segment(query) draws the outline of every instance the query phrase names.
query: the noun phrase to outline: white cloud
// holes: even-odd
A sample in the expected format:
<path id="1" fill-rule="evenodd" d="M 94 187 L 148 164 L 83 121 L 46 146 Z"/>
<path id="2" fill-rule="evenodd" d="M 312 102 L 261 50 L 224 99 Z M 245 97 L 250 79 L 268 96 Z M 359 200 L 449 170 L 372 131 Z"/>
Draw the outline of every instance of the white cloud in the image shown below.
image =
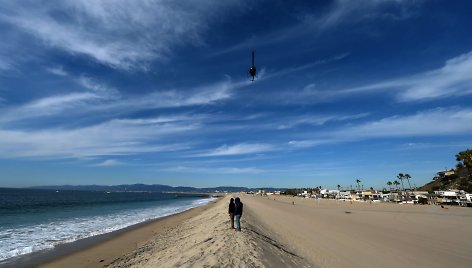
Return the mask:
<path id="1" fill-rule="evenodd" d="M 2 115 L 0 118 L 0 123 L 15 122 L 47 116 L 52 116 L 56 115 L 63 116 L 62 112 L 66 110 L 74 110 L 81 111 L 89 103 L 93 103 L 102 98 L 96 94 L 88 92 L 71 93 L 66 95 L 59 95 L 47 97 L 24 104 L 24 105 L 11 108 L 6 108 L 2 111 Z"/>
<path id="2" fill-rule="evenodd" d="M 277 126 L 278 129 L 287 129 L 295 127 L 301 125 L 309 125 L 320 126 L 325 124 L 329 122 L 342 121 L 358 119 L 363 118 L 369 115 L 369 113 L 360 113 L 362 114 L 346 115 L 338 115 L 334 114 L 332 115 L 309 115 L 299 116 L 292 118 L 287 118 L 286 121 L 282 123 Z"/>
<path id="3" fill-rule="evenodd" d="M 262 144 L 240 143 L 242 144 L 231 145 L 233 146 L 224 145 L 217 148 L 207 153 L 199 154 L 195 156 L 199 156 L 207 157 L 213 156 L 228 156 L 235 155 L 250 154 L 254 154 L 266 152 L 271 151 L 275 149 L 273 145 L 267 144 Z"/>
<path id="4" fill-rule="evenodd" d="M 344 53 L 325 59 L 317 60 L 309 63 L 298 66 L 282 69 L 277 71 L 271 72 L 265 69 L 262 69 L 259 73 L 259 79 L 268 79 L 274 77 L 285 75 L 287 75 L 301 71 L 305 70 L 321 65 L 327 64 L 332 62 L 341 60 L 345 58 L 350 54 L 348 53 Z"/>
<path id="5" fill-rule="evenodd" d="M 214 174 L 259 174 L 267 171 L 259 168 L 249 167 L 211 167 L 179 166 L 169 167 L 163 169 L 159 169 L 159 171 L 177 172 L 186 173 L 193 173 Z"/>
<path id="6" fill-rule="evenodd" d="M 59 67 L 54 67 L 46 68 L 47 71 L 55 75 L 60 76 L 68 76 L 68 73 L 64 70 L 62 66 L 57 66 Z"/>
<path id="7" fill-rule="evenodd" d="M 11 122 L 15 122 L 34 119 L 39 117 L 50 116 L 64 117 L 64 113 L 67 112 L 68 116 L 91 114 L 95 116 L 97 112 L 105 113 L 109 116 L 127 115 L 129 112 L 140 111 L 144 109 L 152 109 L 197 106 L 214 104 L 232 97 L 232 90 L 236 87 L 240 86 L 239 82 L 234 83 L 229 80 L 213 84 L 187 89 L 155 91 L 144 95 L 121 97 L 119 91 L 95 80 L 81 75 L 76 81 L 86 89 L 93 92 L 78 92 L 62 95 L 53 95 L 18 106 L 3 109 L 0 119 L 0 123 Z"/>
<path id="8" fill-rule="evenodd" d="M 12 64 L 7 60 L 6 59 L 1 57 L 1 54 L 0 56 L 0 71 L 5 71 L 9 70 L 13 68 Z"/>
<path id="9" fill-rule="evenodd" d="M 146 69 L 151 61 L 165 58 L 175 46 L 192 44 L 196 45 L 204 43 L 202 36 L 212 19 L 230 10 L 233 12 L 243 6 L 237 1 L 225 1 L 221 2 L 207 1 L 195 1 L 179 2 L 160 0 L 127 0 L 105 1 L 81 0 L 65 0 L 63 1 L 19 1 L 3 2 L 0 12 L 0 19 L 43 41 L 45 45 L 62 49 L 73 54 L 80 54 L 89 56 L 99 62 L 115 68 L 126 70 L 137 69 Z"/>
<path id="10" fill-rule="evenodd" d="M 117 98 L 121 95 L 120 94 L 117 90 L 102 83 L 96 80 L 86 76 L 82 75 L 77 80 L 80 85 L 96 93 L 105 98 Z"/>
<path id="11" fill-rule="evenodd" d="M 334 131 L 316 133 L 317 139 L 301 140 L 291 140 L 288 144 L 296 148 L 307 148 L 325 144 L 356 141 L 377 138 L 381 139 L 386 138 L 419 137 L 454 136 L 466 135 L 472 132 L 472 109 L 448 108 L 438 108 L 436 109 L 423 111 L 412 115 L 387 117 L 376 121 L 365 122 L 360 124 L 342 128 Z"/>
<path id="12" fill-rule="evenodd" d="M 406 116 L 398 116 L 388 117 L 380 120 L 350 127 L 335 134 L 339 137 L 353 137 L 357 138 L 364 137 L 397 137 L 420 136 L 463 135 L 472 131 L 472 109 L 444 108 L 435 109 L 419 112 L 417 114 Z"/>
<path id="13" fill-rule="evenodd" d="M 93 166 L 103 167 L 107 167 L 123 165 L 124 163 L 120 161 L 113 159 L 107 159 L 100 163 Z"/>
<path id="14" fill-rule="evenodd" d="M 308 16 L 307 21 L 309 24 L 313 24 L 319 29 L 323 30 L 343 24 L 348 23 L 353 23 L 359 21 L 376 18 L 385 18 L 389 19 L 402 20 L 409 17 L 411 14 L 411 7 L 417 4 L 415 1 L 401 0 L 358 0 L 354 1 L 348 0 L 335 0 L 328 12 L 327 12 L 322 16 L 317 15 L 317 16 L 312 15 Z"/>
<path id="15" fill-rule="evenodd" d="M 198 123 L 188 121 L 168 123 L 141 122 L 137 124 L 130 119 L 122 120 L 117 119 L 96 125 L 73 129 L 20 130 L 0 130 L 0 157 L 15 158 L 15 157 L 64 158 L 78 158 L 109 155 L 124 155 L 140 153 L 185 150 L 189 147 L 185 142 L 175 143 L 172 141 L 179 135 L 186 135 L 192 131 L 199 128 Z"/>
<path id="16" fill-rule="evenodd" d="M 408 101 L 422 101 L 446 97 L 467 95 L 472 94 L 472 63 L 472 51 L 446 61 L 443 67 L 438 69 L 406 77 L 386 81 L 358 87 L 336 91 L 337 96 L 356 94 L 356 93 L 369 92 L 381 90 L 390 90 L 396 92 L 399 101 L 407 102 Z"/>
<path id="17" fill-rule="evenodd" d="M 349 24 L 350 25 L 363 21 L 375 19 L 402 20 L 409 18 L 414 12 L 414 7 L 421 1 L 397 0 L 335 0 L 325 9 L 317 9 L 314 13 L 296 14 L 299 19 L 297 24 L 263 35 L 253 36 L 233 46 L 214 53 L 213 56 L 216 56 L 243 49 L 250 49 L 256 47 L 260 47 L 289 40 L 310 34 L 319 34 L 341 25 Z"/>

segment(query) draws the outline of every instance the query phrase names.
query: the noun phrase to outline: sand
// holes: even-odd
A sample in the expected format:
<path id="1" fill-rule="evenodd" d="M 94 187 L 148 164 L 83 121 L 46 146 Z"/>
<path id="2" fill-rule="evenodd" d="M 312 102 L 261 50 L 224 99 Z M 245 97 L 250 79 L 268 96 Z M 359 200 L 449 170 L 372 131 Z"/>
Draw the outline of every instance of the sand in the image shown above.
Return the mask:
<path id="1" fill-rule="evenodd" d="M 326 200 L 318 200 L 276 196 L 264 197 L 248 195 L 240 195 L 241 199 L 245 206 L 242 221 L 242 232 L 237 232 L 230 228 L 227 207 L 229 198 L 238 195 L 229 195 L 214 204 L 190 212 L 184 216 L 169 216 L 166 225 L 161 220 L 128 231 L 107 241 L 44 265 L 44 267 L 311 267 L 470 267 L 472 263 L 472 208 L 451 207 L 444 209 L 438 206 L 404 205 L 376 203 L 355 203 Z"/>
<path id="2" fill-rule="evenodd" d="M 93 243 L 80 241 L 72 243 L 77 245 L 71 245 L 72 250 L 65 250 L 69 252 L 53 259 L 45 262 L 41 257 L 38 265 L 35 260 L 25 265 L 21 264 L 21 266 L 31 267 L 32 266 L 58 268 L 66 267 L 70 268 L 93 267 L 104 267 L 122 256 L 134 251 L 151 242 L 157 236 L 167 232 L 186 220 L 199 215 L 205 211 L 212 208 L 215 204 L 213 202 L 206 206 L 194 208 L 181 213 L 136 225 L 130 227 L 110 234 L 103 235 L 97 239 L 89 238 L 84 240 L 97 240 Z"/>
<path id="3" fill-rule="evenodd" d="M 461 267 L 472 267 L 472 208 L 450 207 L 444 210 L 439 206 L 352 202 L 348 202 L 271 196 L 267 197 L 248 197 L 244 199 L 246 206 L 257 215 L 261 225 L 269 228 L 273 238 L 292 246 L 297 254 L 310 261 L 314 266 L 323 267 Z"/>

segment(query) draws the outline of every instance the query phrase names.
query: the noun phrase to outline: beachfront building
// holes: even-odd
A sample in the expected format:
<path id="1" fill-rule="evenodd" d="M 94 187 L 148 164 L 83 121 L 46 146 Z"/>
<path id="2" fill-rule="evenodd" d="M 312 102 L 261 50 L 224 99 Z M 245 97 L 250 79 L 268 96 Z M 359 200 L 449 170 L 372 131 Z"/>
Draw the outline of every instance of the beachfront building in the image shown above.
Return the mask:
<path id="1" fill-rule="evenodd" d="M 397 203 L 401 201 L 399 193 L 395 192 L 390 192 L 388 193 L 381 193 L 380 196 L 381 201 L 386 202 L 392 202 Z"/>
<path id="2" fill-rule="evenodd" d="M 461 195 L 461 191 L 457 190 L 448 190 L 446 191 L 436 191 L 433 193 L 435 194 L 430 196 L 430 199 L 433 204 L 444 205 L 459 205 L 461 204 L 461 200 L 460 195 Z"/>
<path id="3" fill-rule="evenodd" d="M 339 194 L 340 191 L 339 190 L 335 190 L 323 189 L 321 191 L 320 189 L 320 194 L 321 198 L 336 199 Z"/>
<path id="4" fill-rule="evenodd" d="M 381 193 L 379 193 L 375 191 L 361 191 L 360 194 L 360 200 L 367 201 L 381 202 L 379 201 L 383 198 L 381 198 Z"/>
<path id="5" fill-rule="evenodd" d="M 308 198 L 311 197 L 311 192 L 307 191 L 308 190 L 304 190 L 303 192 L 298 194 L 299 198 L 300 197 Z"/>
<path id="6" fill-rule="evenodd" d="M 340 191 L 336 197 L 336 199 L 343 200 L 352 200 L 352 196 L 350 191 Z"/>
<path id="7" fill-rule="evenodd" d="M 472 207 L 472 194 L 466 193 L 464 193 L 460 195 L 460 201 L 462 206 Z"/>

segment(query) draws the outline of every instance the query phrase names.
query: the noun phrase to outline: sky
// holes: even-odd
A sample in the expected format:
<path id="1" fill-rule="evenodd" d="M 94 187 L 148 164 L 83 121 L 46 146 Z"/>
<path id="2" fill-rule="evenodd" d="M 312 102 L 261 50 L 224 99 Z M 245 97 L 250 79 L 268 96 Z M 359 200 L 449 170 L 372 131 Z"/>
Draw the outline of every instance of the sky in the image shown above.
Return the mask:
<path id="1" fill-rule="evenodd" d="M 455 154 L 472 146 L 472 1 L 409 0 L 253 1 L 235 0 L 218 1 L 118 0 L 2 1 L 0 8 L 0 187 L 21 187 L 41 185 L 90 184 L 109 185 L 139 183 L 202 187 L 227 186 L 265 187 L 298 187 L 349 188 L 358 178 L 365 187 L 383 188 L 400 173 L 410 173 L 412 186 L 420 186 L 430 181 L 436 172 L 456 166 Z M 258 76 L 252 83 L 248 74 L 253 49 Z"/>

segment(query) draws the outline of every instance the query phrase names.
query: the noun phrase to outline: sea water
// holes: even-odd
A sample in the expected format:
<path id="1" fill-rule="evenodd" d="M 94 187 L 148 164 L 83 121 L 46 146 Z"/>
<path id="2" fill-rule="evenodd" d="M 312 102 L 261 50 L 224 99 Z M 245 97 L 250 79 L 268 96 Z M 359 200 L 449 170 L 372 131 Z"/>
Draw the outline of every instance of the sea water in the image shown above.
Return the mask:
<path id="1" fill-rule="evenodd" d="M 0 263 L 10 258 L 42 250 L 54 248 L 58 244 L 71 242 L 81 239 L 118 230 L 142 222 L 174 214 L 209 203 L 214 199 L 189 195 L 179 195 L 163 193 L 143 192 L 117 192 L 65 191 L 26 189 L 14 189 L 0 188 Z"/>

